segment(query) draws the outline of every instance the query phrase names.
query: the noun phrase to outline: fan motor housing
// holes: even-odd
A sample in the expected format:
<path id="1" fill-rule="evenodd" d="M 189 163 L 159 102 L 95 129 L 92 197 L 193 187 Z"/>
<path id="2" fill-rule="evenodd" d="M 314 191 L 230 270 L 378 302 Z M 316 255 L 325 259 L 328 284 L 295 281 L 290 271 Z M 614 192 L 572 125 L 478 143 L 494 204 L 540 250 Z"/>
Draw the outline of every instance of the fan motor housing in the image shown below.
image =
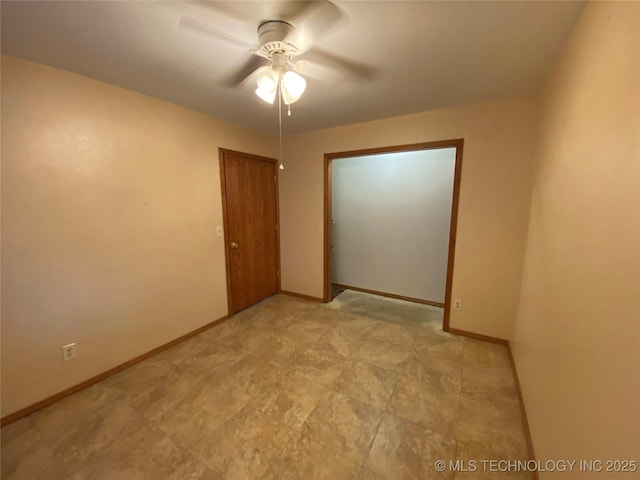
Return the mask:
<path id="1" fill-rule="evenodd" d="M 266 56 L 270 58 L 275 53 L 279 53 L 284 54 L 289 57 L 294 56 L 299 54 L 299 50 L 293 45 L 285 40 L 288 35 L 294 30 L 293 26 L 287 22 L 283 21 L 268 21 L 261 24 L 258 29 L 258 36 L 260 43 L 259 51 Z"/>

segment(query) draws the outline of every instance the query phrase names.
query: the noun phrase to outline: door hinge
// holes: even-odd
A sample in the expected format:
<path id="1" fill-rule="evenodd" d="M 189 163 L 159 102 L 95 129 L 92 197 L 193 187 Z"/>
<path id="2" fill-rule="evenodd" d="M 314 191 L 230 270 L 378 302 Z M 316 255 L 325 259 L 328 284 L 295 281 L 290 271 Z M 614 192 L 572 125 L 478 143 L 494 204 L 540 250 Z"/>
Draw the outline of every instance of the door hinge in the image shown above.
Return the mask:
<path id="1" fill-rule="evenodd" d="M 279 227 L 277 223 L 275 226 L 276 231 L 280 230 L 279 229 Z"/>
<path id="2" fill-rule="evenodd" d="M 280 272 L 278 269 L 276 273 L 277 274 L 277 278 L 281 277 L 280 276 Z"/>
<path id="3" fill-rule="evenodd" d="M 278 176 L 274 175 L 274 183 L 277 183 L 277 177 Z"/>

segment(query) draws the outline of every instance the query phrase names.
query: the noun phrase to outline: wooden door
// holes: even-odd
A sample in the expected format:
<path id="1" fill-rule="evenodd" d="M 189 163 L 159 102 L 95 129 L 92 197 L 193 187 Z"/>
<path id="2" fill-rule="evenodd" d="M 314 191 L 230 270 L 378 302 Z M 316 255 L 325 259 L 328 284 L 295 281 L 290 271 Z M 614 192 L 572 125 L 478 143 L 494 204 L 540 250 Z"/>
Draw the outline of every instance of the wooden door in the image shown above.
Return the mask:
<path id="1" fill-rule="evenodd" d="M 276 160 L 238 152 L 220 149 L 220 158 L 226 250 L 229 315 L 235 313 L 279 291 L 279 244 L 278 221 L 277 180 Z"/>

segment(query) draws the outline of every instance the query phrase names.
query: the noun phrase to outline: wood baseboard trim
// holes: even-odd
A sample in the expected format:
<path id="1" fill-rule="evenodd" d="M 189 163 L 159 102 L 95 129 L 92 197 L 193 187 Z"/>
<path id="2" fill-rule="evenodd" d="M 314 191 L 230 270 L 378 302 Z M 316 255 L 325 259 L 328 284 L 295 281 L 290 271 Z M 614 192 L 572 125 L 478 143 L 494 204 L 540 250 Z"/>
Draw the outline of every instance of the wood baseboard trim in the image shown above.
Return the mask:
<path id="1" fill-rule="evenodd" d="M 444 308 L 445 304 L 438 302 L 410 297 L 389 293 L 372 290 L 363 288 L 346 285 L 342 284 L 333 283 L 333 285 L 347 289 L 380 296 L 402 300 L 417 303 L 433 306 L 437 307 Z"/>
<path id="2" fill-rule="evenodd" d="M 294 292 L 284 290 L 280 290 L 279 293 L 282 294 L 290 296 L 308 300 L 321 303 L 325 301 L 322 298 L 316 297 L 311 296 Z"/>
<path id="3" fill-rule="evenodd" d="M 166 343 L 147 352 L 73 386 L 44 399 L 5 416 L 0 419 L 0 425 L 4 426 L 54 403 L 122 371 L 142 361 L 147 359 L 160 352 L 174 346 L 179 343 L 225 321 L 229 317 L 226 315 L 218 319 Z"/>
<path id="4" fill-rule="evenodd" d="M 489 336 L 455 328 L 449 328 L 447 331 L 451 333 L 479 340 L 508 346 L 509 343 L 508 340 L 496 337 Z"/>
<path id="5" fill-rule="evenodd" d="M 510 343 L 507 343 L 507 348 L 513 374 L 515 379 L 519 400 L 520 408 L 527 445 L 530 460 L 536 460 L 533 444 L 531 433 L 525 407 L 524 399 L 521 388 L 516 366 Z M 533 472 L 533 480 L 539 480 L 539 475 L 537 470 Z"/>

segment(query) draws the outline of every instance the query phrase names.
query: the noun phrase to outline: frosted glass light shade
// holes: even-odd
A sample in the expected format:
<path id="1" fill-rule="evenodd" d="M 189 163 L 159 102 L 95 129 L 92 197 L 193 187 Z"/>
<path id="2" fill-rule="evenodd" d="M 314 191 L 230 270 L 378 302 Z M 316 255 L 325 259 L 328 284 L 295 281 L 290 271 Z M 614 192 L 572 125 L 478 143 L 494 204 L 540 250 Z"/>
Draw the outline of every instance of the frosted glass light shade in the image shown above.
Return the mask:
<path id="1" fill-rule="evenodd" d="M 276 94 L 276 90 L 270 91 L 265 90 L 258 87 L 255 91 L 256 95 L 262 99 L 263 100 L 271 104 L 273 104 L 275 99 Z"/>
<path id="2" fill-rule="evenodd" d="M 258 87 L 255 92 L 261 99 L 273 105 L 275 98 L 279 80 L 278 76 L 270 69 L 262 72 L 257 77 L 257 85 Z"/>
<path id="3" fill-rule="evenodd" d="M 292 71 L 287 71 L 283 77 L 281 85 L 282 95 L 284 103 L 288 105 L 298 100 L 304 92 L 306 87 L 306 80 L 298 74 Z"/>
<path id="4" fill-rule="evenodd" d="M 265 71 L 260 73 L 257 77 L 257 85 L 261 90 L 266 91 L 275 91 L 277 86 L 278 78 L 273 75 L 271 71 Z"/>

